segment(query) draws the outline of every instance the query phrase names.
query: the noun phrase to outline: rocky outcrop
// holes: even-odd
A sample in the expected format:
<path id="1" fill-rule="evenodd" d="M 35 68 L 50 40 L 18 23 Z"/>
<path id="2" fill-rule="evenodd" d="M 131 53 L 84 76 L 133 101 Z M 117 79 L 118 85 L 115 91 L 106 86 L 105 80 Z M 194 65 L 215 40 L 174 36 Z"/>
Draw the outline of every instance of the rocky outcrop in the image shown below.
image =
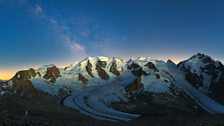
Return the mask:
<path id="1" fill-rule="evenodd" d="M 142 67 L 138 66 L 140 65 L 133 63 L 127 66 L 129 67 L 127 67 L 130 71 L 131 69 L 132 74 L 135 76 L 148 75 L 145 71 L 143 71 Z"/>
<path id="2" fill-rule="evenodd" d="M 106 61 L 102 61 L 98 60 L 97 64 L 95 65 L 98 66 L 102 68 L 106 68 L 107 62 Z"/>
<path id="3" fill-rule="evenodd" d="M 42 77 L 46 79 L 50 82 L 53 83 L 56 83 L 54 82 L 58 79 L 57 78 L 61 76 L 60 73 L 59 69 L 54 65 L 54 66 L 47 68 L 46 74 Z"/>
<path id="4" fill-rule="evenodd" d="M 127 66 L 129 67 L 127 67 L 129 70 L 141 68 L 140 67 L 138 64 L 133 63 Z"/>
<path id="5" fill-rule="evenodd" d="M 137 76 L 137 77 L 132 83 L 125 87 L 126 92 L 139 92 L 143 90 L 144 88 L 144 86 L 141 82 L 141 76 Z"/>
<path id="6" fill-rule="evenodd" d="M 17 82 L 14 86 L 14 90 L 17 92 L 15 93 L 21 96 L 30 97 L 31 97 L 35 96 L 37 92 L 36 91 L 36 90 L 32 84 L 33 83 L 29 80 L 19 80 L 21 81 L 17 81 Z"/>
<path id="7" fill-rule="evenodd" d="M 11 80 L 14 82 L 20 80 L 28 80 L 32 78 L 32 77 L 36 77 L 37 74 L 35 70 L 31 68 L 29 70 L 25 70 L 17 72 L 13 78 Z"/>
<path id="8" fill-rule="evenodd" d="M 215 78 L 218 76 L 216 72 L 216 67 L 215 63 L 210 63 L 203 68 L 201 68 L 202 72 L 204 72 L 210 75 Z"/>
<path id="9" fill-rule="evenodd" d="M 211 87 L 210 88 L 211 91 L 213 96 L 218 97 L 218 98 L 223 100 L 224 102 L 224 73 L 223 71 L 220 75 L 218 80 L 213 82 L 212 83 Z"/>
<path id="10" fill-rule="evenodd" d="M 110 68 L 110 72 L 117 76 L 121 75 L 119 74 L 121 73 L 117 70 L 117 66 L 116 61 L 113 61 L 111 67 Z"/>
<path id="11" fill-rule="evenodd" d="M 89 60 L 88 60 L 86 68 L 87 73 L 92 77 L 94 77 L 92 73 L 92 65 Z"/>
<path id="12" fill-rule="evenodd" d="M 104 80 L 108 80 L 109 78 L 109 76 L 104 69 L 105 67 L 106 69 L 107 62 L 105 61 L 101 61 L 99 59 L 96 65 L 96 69 L 98 74 L 100 78 Z"/>
<path id="13" fill-rule="evenodd" d="M 58 91 L 58 93 L 57 93 L 59 97 L 63 97 L 67 96 L 70 92 L 66 90 L 63 88 L 59 88 Z"/>
<path id="14" fill-rule="evenodd" d="M 197 74 L 191 73 L 190 71 L 188 72 L 187 73 L 185 77 L 186 80 L 191 84 L 193 84 L 191 85 L 198 89 L 199 87 L 203 85 L 203 78 L 202 77 L 200 78 Z"/>
<path id="15" fill-rule="evenodd" d="M 143 66 L 147 66 L 150 70 L 151 69 L 155 72 L 159 72 L 159 71 L 152 62 L 149 62 Z"/>
<path id="16" fill-rule="evenodd" d="M 192 56 L 190 59 L 195 59 L 195 58 L 199 59 L 203 59 L 204 57 L 208 57 L 204 54 L 198 53 L 197 54 Z"/>
<path id="17" fill-rule="evenodd" d="M 37 72 L 37 74 L 40 78 L 41 76 L 40 72 Z"/>
<path id="18" fill-rule="evenodd" d="M 88 82 L 88 78 L 87 80 L 82 74 L 79 74 L 78 79 L 82 84 L 86 84 Z"/>
<path id="19" fill-rule="evenodd" d="M 13 77 L 13 78 L 6 82 L 5 84 L 8 85 L 10 83 L 12 83 L 12 86 L 9 91 L 13 91 L 12 90 L 16 92 L 16 94 L 22 96 L 27 97 L 31 97 L 36 96 L 36 90 L 33 85 L 31 81 L 32 78 L 38 76 L 39 76 L 38 72 L 37 72 L 32 68 L 28 69 L 30 70 L 25 70 L 17 72 Z"/>

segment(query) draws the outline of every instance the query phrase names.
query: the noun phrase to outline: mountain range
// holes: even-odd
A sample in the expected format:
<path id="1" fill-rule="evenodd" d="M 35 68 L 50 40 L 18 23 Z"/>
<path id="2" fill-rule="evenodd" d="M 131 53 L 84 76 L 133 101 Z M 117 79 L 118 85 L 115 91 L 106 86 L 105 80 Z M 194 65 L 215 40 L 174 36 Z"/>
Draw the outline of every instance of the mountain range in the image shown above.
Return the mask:
<path id="1" fill-rule="evenodd" d="M 170 60 L 166 61 L 158 60 L 147 57 L 132 58 L 126 61 L 115 57 L 105 57 L 101 56 L 97 57 L 89 57 L 64 68 L 59 68 L 53 64 L 49 65 L 45 65 L 37 69 L 29 68 L 31 69 L 18 71 L 10 80 L 0 82 L 0 91 L 1 97 L 11 95 L 15 97 L 29 98 L 34 99 L 41 91 L 51 97 L 56 97 L 60 104 L 67 107 L 78 111 L 82 114 L 86 115 L 94 119 L 115 122 L 123 122 L 141 119 L 150 113 L 157 115 L 163 113 L 172 113 L 177 111 L 183 113 L 197 113 L 220 114 L 224 113 L 224 65 L 219 61 L 217 61 L 204 54 L 199 53 L 177 64 L 176 64 Z"/>

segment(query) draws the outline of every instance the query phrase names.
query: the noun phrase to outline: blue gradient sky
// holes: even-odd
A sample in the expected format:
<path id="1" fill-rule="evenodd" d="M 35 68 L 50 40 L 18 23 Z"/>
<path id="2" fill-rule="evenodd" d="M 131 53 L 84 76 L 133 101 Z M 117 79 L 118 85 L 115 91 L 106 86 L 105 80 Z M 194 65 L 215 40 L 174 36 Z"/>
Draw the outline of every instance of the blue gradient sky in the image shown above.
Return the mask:
<path id="1" fill-rule="evenodd" d="M 65 66 L 88 56 L 98 56 L 96 55 L 113 56 L 123 58 L 146 56 L 165 60 L 169 58 L 177 62 L 194 54 L 200 52 L 210 55 L 216 59 L 223 60 L 224 48 L 224 0 L 62 0 L 45 0 L 41 1 L 15 0 L 0 0 L 0 55 L 1 59 L 0 68 L 0 79 L 10 77 L 15 71 L 29 67 L 37 67 L 46 64 L 52 63 L 61 66 Z"/>

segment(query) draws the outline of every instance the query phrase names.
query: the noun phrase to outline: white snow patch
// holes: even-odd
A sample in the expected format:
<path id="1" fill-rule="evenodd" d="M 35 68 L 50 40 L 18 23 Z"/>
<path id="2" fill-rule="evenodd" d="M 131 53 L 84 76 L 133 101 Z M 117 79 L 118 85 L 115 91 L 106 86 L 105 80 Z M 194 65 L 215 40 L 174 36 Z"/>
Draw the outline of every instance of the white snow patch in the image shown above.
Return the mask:
<path id="1" fill-rule="evenodd" d="M 170 83 L 165 83 L 167 82 L 162 81 L 159 79 L 155 78 L 155 76 L 151 76 L 149 75 L 147 76 L 142 76 L 142 82 L 144 85 L 144 90 L 147 91 L 158 93 L 167 92 L 169 91 Z"/>

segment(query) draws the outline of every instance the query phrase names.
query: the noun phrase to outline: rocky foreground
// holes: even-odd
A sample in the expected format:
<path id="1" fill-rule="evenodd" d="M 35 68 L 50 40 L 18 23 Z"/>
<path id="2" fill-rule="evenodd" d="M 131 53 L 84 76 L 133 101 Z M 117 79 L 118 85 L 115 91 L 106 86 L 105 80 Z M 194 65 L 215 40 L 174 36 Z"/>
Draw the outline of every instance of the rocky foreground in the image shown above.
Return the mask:
<path id="1" fill-rule="evenodd" d="M 115 123 L 108 121 L 100 121 L 84 115 L 73 109 L 70 109 L 66 107 L 62 106 L 57 103 L 57 98 L 49 96 L 44 93 L 42 95 L 38 96 L 34 99 L 25 98 L 18 96 L 11 96 L 11 95 L 0 97 L 1 106 L 0 109 L 0 125 L 3 126 L 64 126 L 123 126 L 140 126 L 138 125 L 145 126 L 167 126 L 167 124 L 174 126 L 222 126 L 224 123 L 224 115 L 221 114 L 211 115 L 199 110 L 191 113 L 181 110 L 177 109 L 173 109 L 172 106 L 167 106 L 163 104 L 158 105 L 152 102 L 150 105 L 146 106 L 139 101 L 131 101 L 130 105 L 122 103 L 114 103 L 115 108 L 119 109 L 119 106 L 126 106 L 124 107 L 135 105 L 139 106 L 134 110 L 130 110 L 130 107 L 126 108 L 120 107 L 128 110 L 121 110 L 124 111 L 135 112 L 137 111 L 143 115 L 143 116 L 137 119 L 127 122 L 119 122 Z"/>

